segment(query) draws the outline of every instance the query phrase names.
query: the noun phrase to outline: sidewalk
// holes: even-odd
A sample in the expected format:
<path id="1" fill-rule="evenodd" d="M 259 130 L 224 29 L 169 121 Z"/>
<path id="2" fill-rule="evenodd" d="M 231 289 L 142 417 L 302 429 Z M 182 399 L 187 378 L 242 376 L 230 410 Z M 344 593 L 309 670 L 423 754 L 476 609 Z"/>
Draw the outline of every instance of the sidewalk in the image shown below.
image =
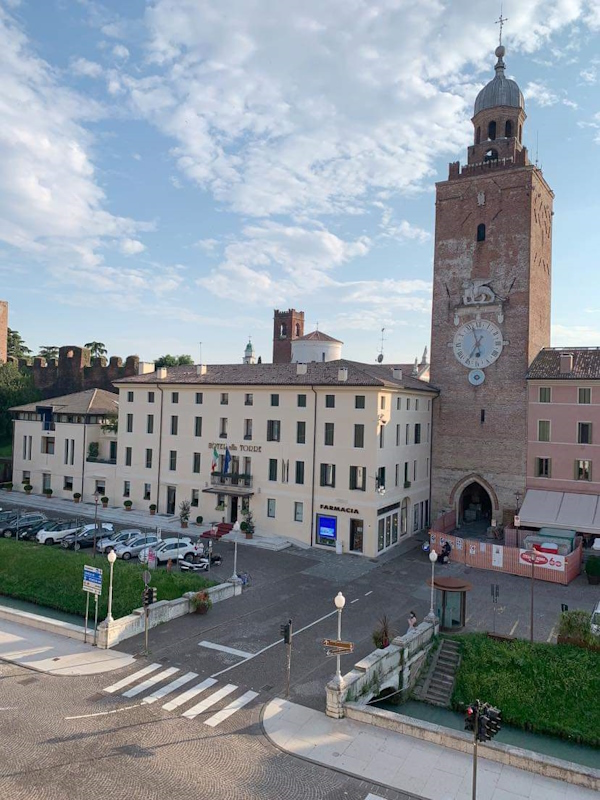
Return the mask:
<path id="1" fill-rule="evenodd" d="M 58 676 L 81 676 L 107 672 L 136 663 L 133 656 L 109 650 L 100 649 L 89 644 L 34 628 L 12 622 L 8 620 L 0 619 L 0 660 L 17 664 L 23 667 Z"/>
<path id="2" fill-rule="evenodd" d="M 335 720 L 320 712 L 279 699 L 274 699 L 264 709 L 262 723 L 267 737 L 280 749 L 291 754 L 395 790 L 413 793 L 429 800 L 472 800 L 472 758 L 466 754 L 392 731 L 347 719 Z M 478 761 L 477 786 L 477 800 L 598 800 L 597 792 L 488 760 L 480 757 Z"/>

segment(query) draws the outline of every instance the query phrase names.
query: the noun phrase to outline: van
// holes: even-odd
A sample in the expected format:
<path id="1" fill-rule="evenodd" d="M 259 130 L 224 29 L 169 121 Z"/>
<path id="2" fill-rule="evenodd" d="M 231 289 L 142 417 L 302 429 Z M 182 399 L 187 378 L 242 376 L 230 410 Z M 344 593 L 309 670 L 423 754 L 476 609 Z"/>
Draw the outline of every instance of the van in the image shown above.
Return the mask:
<path id="1" fill-rule="evenodd" d="M 592 634 L 600 637 L 600 600 L 596 605 L 592 613 L 590 627 Z"/>

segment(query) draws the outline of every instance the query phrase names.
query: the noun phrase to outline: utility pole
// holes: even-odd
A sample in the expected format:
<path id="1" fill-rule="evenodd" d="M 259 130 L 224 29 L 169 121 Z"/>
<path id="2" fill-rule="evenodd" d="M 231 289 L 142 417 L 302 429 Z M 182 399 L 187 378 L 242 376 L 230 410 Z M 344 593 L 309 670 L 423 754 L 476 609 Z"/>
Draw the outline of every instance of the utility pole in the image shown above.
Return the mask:
<path id="1" fill-rule="evenodd" d="M 292 642 L 292 619 L 289 619 L 287 623 L 281 624 L 280 629 L 280 633 L 286 646 L 287 651 L 286 668 L 286 699 L 289 699 L 290 689 L 291 660 Z"/>

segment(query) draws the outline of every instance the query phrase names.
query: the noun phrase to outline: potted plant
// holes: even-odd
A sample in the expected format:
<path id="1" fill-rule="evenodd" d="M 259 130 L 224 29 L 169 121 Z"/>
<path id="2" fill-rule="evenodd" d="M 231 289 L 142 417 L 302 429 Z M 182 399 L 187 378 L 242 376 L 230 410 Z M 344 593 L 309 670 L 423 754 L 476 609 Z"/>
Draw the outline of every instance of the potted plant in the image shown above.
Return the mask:
<path id="1" fill-rule="evenodd" d="M 75 503 L 79 503 L 81 499 L 81 493 L 76 492 L 73 494 L 73 498 Z"/>
<path id="2" fill-rule="evenodd" d="M 24 491 L 28 496 L 31 492 L 33 488 L 31 484 L 25 484 L 23 487 Z"/>
<path id="3" fill-rule="evenodd" d="M 88 456 L 87 461 L 94 461 L 98 458 L 99 454 L 99 442 L 90 442 L 88 445 Z"/>
<path id="4" fill-rule="evenodd" d="M 587 575 L 588 581 L 591 585 L 596 585 L 600 584 L 600 556 L 589 555 L 585 563 L 585 571 Z"/>
<path id="5" fill-rule="evenodd" d="M 184 529 L 188 527 L 188 525 L 191 509 L 191 504 L 189 500 L 182 500 L 179 506 L 179 515 L 181 526 Z"/>
<path id="6" fill-rule="evenodd" d="M 197 613 L 206 614 L 212 606 L 212 601 L 209 594 L 206 590 L 201 590 L 192 595 L 190 602 L 193 610 Z"/>
<path id="7" fill-rule="evenodd" d="M 252 539 L 255 529 L 252 512 L 249 509 L 245 515 L 245 519 L 240 525 L 240 529 L 244 531 L 246 539 Z"/>
<path id="8" fill-rule="evenodd" d="M 132 505 L 133 505 L 132 501 L 128 499 L 124 501 L 124 506 L 126 510 L 127 511 L 131 511 Z"/>
<path id="9" fill-rule="evenodd" d="M 220 511 L 224 511 L 225 508 L 224 503 L 220 503 L 216 505 L 215 510 Z"/>
<path id="10" fill-rule="evenodd" d="M 157 509 L 157 505 L 155 504 L 150 504 L 149 508 L 150 512 L 150 515 L 155 515 Z"/>
<path id="11" fill-rule="evenodd" d="M 7 484 L 6 482 L 3 486 L 6 491 L 12 491 L 13 485 L 13 483 L 9 482 Z"/>
<path id="12" fill-rule="evenodd" d="M 203 517 L 204 516 L 200 515 L 196 517 L 196 523 L 197 525 L 201 525 L 203 522 Z"/>
<path id="13" fill-rule="evenodd" d="M 53 491 L 51 488 L 44 488 L 43 490 L 43 494 L 50 498 L 52 497 Z"/>
<path id="14" fill-rule="evenodd" d="M 107 508 L 108 506 L 109 498 L 105 496 L 104 496 L 100 498 L 103 508 Z"/>
<path id="15" fill-rule="evenodd" d="M 384 615 L 379 619 L 378 626 L 373 632 L 372 637 L 374 645 L 379 649 L 383 649 L 388 647 L 393 636 L 391 624 L 387 615 Z"/>

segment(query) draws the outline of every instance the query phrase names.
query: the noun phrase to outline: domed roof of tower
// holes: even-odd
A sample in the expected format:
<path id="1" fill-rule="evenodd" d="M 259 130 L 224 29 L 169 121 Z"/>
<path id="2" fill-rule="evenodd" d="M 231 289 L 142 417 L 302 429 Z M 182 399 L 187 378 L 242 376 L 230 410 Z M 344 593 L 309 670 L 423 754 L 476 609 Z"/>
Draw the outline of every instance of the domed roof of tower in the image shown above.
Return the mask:
<path id="1" fill-rule="evenodd" d="M 475 115 L 484 110 L 500 106 L 508 106 L 518 108 L 524 108 L 524 100 L 523 95 L 519 88 L 518 84 L 514 81 L 505 77 L 505 65 L 503 58 L 505 51 L 505 47 L 501 45 L 496 48 L 495 54 L 498 60 L 495 66 L 495 76 L 479 93 L 475 101 L 474 114 Z"/>
<path id="2" fill-rule="evenodd" d="M 245 351 L 246 356 L 254 353 L 254 348 L 251 341 L 250 340 L 246 346 Z"/>

